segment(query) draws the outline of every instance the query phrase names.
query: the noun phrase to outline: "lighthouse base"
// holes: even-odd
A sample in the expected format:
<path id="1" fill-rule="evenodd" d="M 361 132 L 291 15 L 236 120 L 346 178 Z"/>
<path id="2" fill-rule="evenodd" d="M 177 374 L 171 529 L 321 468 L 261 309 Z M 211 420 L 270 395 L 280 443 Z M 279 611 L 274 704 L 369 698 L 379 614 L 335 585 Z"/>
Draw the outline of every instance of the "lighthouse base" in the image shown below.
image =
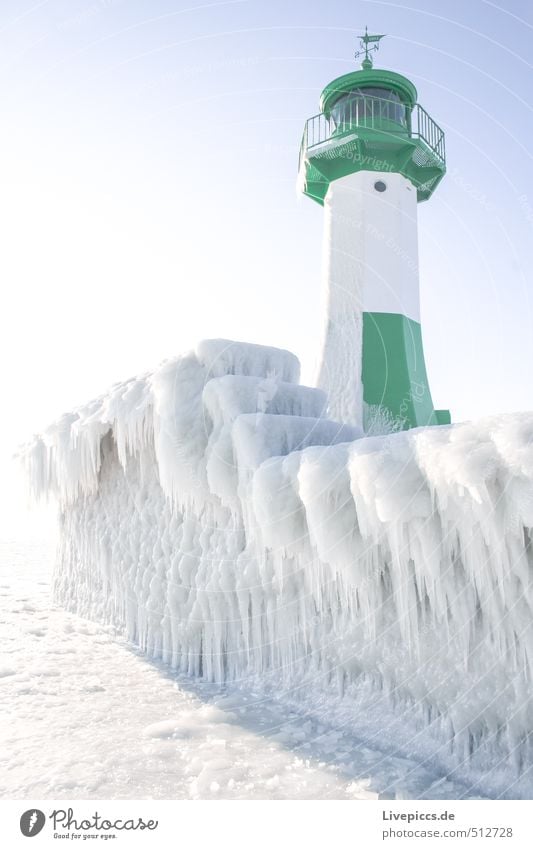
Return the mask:
<path id="1" fill-rule="evenodd" d="M 413 427 L 450 423 L 450 411 L 434 410 L 425 365 L 420 323 L 400 314 L 372 312 L 363 312 L 362 372 L 364 432 L 377 432 L 401 430 Z"/>

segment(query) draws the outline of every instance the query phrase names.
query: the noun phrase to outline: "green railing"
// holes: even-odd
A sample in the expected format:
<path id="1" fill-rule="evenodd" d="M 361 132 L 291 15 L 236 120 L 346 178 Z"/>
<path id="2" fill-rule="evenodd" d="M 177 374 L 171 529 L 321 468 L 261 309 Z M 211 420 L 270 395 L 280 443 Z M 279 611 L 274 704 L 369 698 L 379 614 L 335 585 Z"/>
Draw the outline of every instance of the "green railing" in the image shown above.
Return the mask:
<path id="1" fill-rule="evenodd" d="M 416 103 L 411 112 L 399 102 L 362 94 L 346 99 L 330 116 L 320 113 L 307 120 L 304 131 L 300 155 L 326 142 L 338 139 L 350 134 L 357 128 L 375 131 L 385 136 L 395 137 L 404 135 L 408 138 L 417 138 L 422 140 L 441 165 L 445 166 L 445 139 L 444 132 L 420 105 Z"/>

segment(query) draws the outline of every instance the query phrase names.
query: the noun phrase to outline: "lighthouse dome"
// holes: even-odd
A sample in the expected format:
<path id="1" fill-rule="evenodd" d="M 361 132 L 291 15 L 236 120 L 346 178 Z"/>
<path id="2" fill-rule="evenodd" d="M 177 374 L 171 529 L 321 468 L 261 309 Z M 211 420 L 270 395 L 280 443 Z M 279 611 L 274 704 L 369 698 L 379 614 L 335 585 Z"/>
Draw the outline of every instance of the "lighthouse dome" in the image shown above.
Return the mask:
<path id="1" fill-rule="evenodd" d="M 388 70 L 371 68 L 351 72 L 335 79 L 326 86 L 322 92 L 320 99 L 320 109 L 325 115 L 329 116 L 337 102 L 362 91 L 368 96 L 374 96 L 398 102 L 410 111 L 414 106 L 417 100 L 417 90 L 413 83 L 401 74 Z"/>

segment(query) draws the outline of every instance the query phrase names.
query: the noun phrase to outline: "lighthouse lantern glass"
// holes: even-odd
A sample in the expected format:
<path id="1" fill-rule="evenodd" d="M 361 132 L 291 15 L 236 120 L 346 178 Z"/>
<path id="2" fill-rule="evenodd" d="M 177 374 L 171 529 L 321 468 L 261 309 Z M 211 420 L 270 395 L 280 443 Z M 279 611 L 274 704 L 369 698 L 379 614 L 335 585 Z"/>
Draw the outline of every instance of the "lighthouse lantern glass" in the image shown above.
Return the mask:
<path id="1" fill-rule="evenodd" d="M 349 91 L 337 100 L 331 110 L 331 116 L 336 128 L 340 130 L 350 126 L 365 125 L 378 126 L 384 122 L 391 122 L 404 128 L 408 127 L 407 120 L 406 107 L 397 93 L 390 89 L 375 87 L 362 87 Z"/>

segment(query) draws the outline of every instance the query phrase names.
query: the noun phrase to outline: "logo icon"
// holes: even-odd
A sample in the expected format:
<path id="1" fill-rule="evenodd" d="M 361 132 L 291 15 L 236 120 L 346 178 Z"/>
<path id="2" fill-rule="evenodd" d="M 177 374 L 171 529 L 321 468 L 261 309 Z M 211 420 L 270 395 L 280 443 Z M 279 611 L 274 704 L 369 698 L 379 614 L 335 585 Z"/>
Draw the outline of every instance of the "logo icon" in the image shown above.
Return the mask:
<path id="1" fill-rule="evenodd" d="M 33 837 L 40 833 L 45 824 L 46 818 L 44 813 L 37 809 L 30 809 L 23 813 L 20 819 L 20 829 L 23 835 L 27 837 Z"/>

